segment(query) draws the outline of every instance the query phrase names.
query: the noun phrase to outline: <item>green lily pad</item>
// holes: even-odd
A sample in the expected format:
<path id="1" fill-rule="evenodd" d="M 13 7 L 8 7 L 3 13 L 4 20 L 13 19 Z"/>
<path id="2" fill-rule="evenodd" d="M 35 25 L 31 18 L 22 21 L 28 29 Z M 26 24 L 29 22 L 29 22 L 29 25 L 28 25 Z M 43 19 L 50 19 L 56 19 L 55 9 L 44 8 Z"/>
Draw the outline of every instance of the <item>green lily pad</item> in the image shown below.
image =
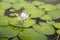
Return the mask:
<path id="1" fill-rule="evenodd" d="M 10 2 L 14 3 L 18 0 L 1 0 L 4 2 Z"/>
<path id="2" fill-rule="evenodd" d="M 40 33 L 47 35 L 51 35 L 55 33 L 55 29 L 50 25 L 46 23 L 40 23 L 40 27 L 39 25 L 34 25 L 33 28 L 34 30 Z"/>
<path id="3" fill-rule="evenodd" d="M 16 18 L 12 18 L 9 20 L 9 24 L 19 27 L 23 27 L 23 21 L 21 21 Z"/>
<path id="4" fill-rule="evenodd" d="M 58 35 L 59 34 L 60 35 L 60 29 L 56 31 Z"/>
<path id="5" fill-rule="evenodd" d="M 33 1 L 32 4 L 35 5 L 41 6 L 45 4 L 44 2 L 37 1 Z"/>
<path id="6" fill-rule="evenodd" d="M 56 28 L 60 28 L 60 23 L 55 23 L 54 26 Z"/>
<path id="7" fill-rule="evenodd" d="M 60 9 L 60 3 L 56 5 L 57 9 Z"/>
<path id="8" fill-rule="evenodd" d="M 51 17 L 48 15 L 44 15 L 39 18 L 46 20 L 51 20 Z"/>
<path id="9" fill-rule="evenodd" d="M 36 18 L 36 17 L 40 17 L 40 16 L 44 15 L 44 11 L 39 9 L 34 9 L 30 11 L 29 14 L 31 14 L 31 17 Z"/>
<path id="10" fill-rule="evenodd" d="M 11 40 L 20 40 L 16 37 L 15 37 Z"/>
<path id="11" fill-rule="evenodd" d="M 0 17 L 3 17 L 4 15 L 5 10 L 1 9 L 0 10 Z"/>
<path id="12" fill-rule="evenodd" d="M 26 8 L 24 9 L 29 9 L 33 7 L 34 6 L 30 3 L 26 2 L 19 2 L 17 4 L 17 2 L 11 6 L 17 10 L 21 8 L 22 7 Z M 31 7 L 30 8 L 30 6 L 31 6 Z"/>
<path id="13" fill-rule="evenodd" d="M 48 15 L 52 17 L 52 19 L 55 19 L 60 18 L 60 10 L 56 10 L 48 12 Z"/>
<path id="14" fill-rule="evenodd" d="M 8 22 L 9 18 L 5 17 L 0 17 L 0 26 L 5 26 L 9 25 Z"/>
<path id="15" fill-rule="evenodd" d="M 46 11 L 51 11 L 56 10 L 56 6 L 51 4 L 47 4 L 41 7 L 46 9 L 44 10 Z"/>
<path id="16" fill-rule="evenodd" d="M 11 7 L 11 4 L 7 2 L 0 2 L 0 9 L 7 9 Z"/>
<path id="17" fill-rule="evenodd" d="M 0 9 L 0 13 L 4 13 L 5 11 L 6 10 Z"/>
<path id="18" fill-rule="evenodd" d="M 8 38 L 4 38 L 0 37 L 0 40 L 8 40 Z"/>
<path id="19" fill-rule="evenodd" d="M 35 21 L 33 20 L 25 20 L 23 24 L 24 24 L 24 27 L 29 27 L 35 24 Z"/>
<path id="20" fill-rule="evenodd" d="M 0 27 L 0 37 L 5 37 L 9 38 L 17 36 L 18 32 L 18 30 L 15 30 L 9 27 Z"/>
<path id="21" fill-rule="evenodd" d="M 16 9 L 17 10 L 21 8 L 22 7 L 20 3 L 18 2 L 19 3 L 15 2 L 17 3 L 12 4 L 12 7 Z"/>
<path id="22" fill-rule="evenodd" d="M 47 40 L 47 37 L 44 35 L 40 34 L 36 32 L 32 29 L 24 29 L 24 31 L 22 32 L 20 32 L 19 37 L 21 37 L 21 39 L 26 40 Z"/>
<path id="23" fill-rule="evenodd" d="M 55 23 L 55 22 L 51 20 L 46 22 L 49 24 L 52 25 L 56 24 Z"/>

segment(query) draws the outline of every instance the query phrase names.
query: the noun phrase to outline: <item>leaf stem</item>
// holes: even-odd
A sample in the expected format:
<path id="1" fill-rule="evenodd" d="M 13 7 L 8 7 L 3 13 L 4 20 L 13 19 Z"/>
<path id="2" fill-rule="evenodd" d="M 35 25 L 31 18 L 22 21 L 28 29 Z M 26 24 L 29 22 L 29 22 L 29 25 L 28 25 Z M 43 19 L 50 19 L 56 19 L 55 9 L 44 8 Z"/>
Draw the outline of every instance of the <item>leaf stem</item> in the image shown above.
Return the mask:
<path id="1" fill-rule="evenodd" d="M 58 35 L 56 39 L 57 40 L 59 40 L 60 35 Z"/>

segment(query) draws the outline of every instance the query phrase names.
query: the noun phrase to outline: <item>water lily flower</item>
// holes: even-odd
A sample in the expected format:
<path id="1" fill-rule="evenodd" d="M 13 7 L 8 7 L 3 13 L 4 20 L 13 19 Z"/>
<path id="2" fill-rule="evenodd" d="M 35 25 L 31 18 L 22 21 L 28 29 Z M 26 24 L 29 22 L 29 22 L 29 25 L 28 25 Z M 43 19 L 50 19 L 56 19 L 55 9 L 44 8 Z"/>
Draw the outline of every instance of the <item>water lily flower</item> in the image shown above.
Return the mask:
<path id="1" fill-rule="evenodd" d="M 23 12 L 19 15 L 21 16 L 17 19 L 19 20 L 23 20 L 28 18 L 29 16 L 29 15 Z"/>

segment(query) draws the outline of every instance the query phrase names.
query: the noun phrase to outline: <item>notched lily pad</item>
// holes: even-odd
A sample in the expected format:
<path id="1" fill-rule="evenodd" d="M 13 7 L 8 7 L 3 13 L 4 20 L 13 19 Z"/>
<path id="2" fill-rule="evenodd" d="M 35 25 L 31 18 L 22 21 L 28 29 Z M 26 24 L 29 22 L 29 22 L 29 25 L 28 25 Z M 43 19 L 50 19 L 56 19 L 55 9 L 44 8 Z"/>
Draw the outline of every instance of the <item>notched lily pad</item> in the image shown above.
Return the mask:
<path id="1" fill-rule="evenodd" d="M 47 35 L 51 35 L 55 33 L 55 29 L 50 25 L 46 23 L 41 22 L 39 27 L 39 25 L 34 25 L 33 28 L 34 30 L 40 33 Z"/>

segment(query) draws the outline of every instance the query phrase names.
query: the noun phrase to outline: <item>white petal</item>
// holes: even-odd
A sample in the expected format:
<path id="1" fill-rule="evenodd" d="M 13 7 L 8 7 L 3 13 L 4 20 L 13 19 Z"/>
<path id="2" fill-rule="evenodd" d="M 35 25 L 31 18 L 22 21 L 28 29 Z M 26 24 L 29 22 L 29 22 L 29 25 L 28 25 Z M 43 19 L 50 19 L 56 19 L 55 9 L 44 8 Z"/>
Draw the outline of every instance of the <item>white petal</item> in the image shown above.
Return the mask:
<path id="1" fill-rule="evenodd" d="M 29 15 L 25 13 L 23 13 L 20 15 L 22 19 L 24 19 L 28 18 Z"/>

